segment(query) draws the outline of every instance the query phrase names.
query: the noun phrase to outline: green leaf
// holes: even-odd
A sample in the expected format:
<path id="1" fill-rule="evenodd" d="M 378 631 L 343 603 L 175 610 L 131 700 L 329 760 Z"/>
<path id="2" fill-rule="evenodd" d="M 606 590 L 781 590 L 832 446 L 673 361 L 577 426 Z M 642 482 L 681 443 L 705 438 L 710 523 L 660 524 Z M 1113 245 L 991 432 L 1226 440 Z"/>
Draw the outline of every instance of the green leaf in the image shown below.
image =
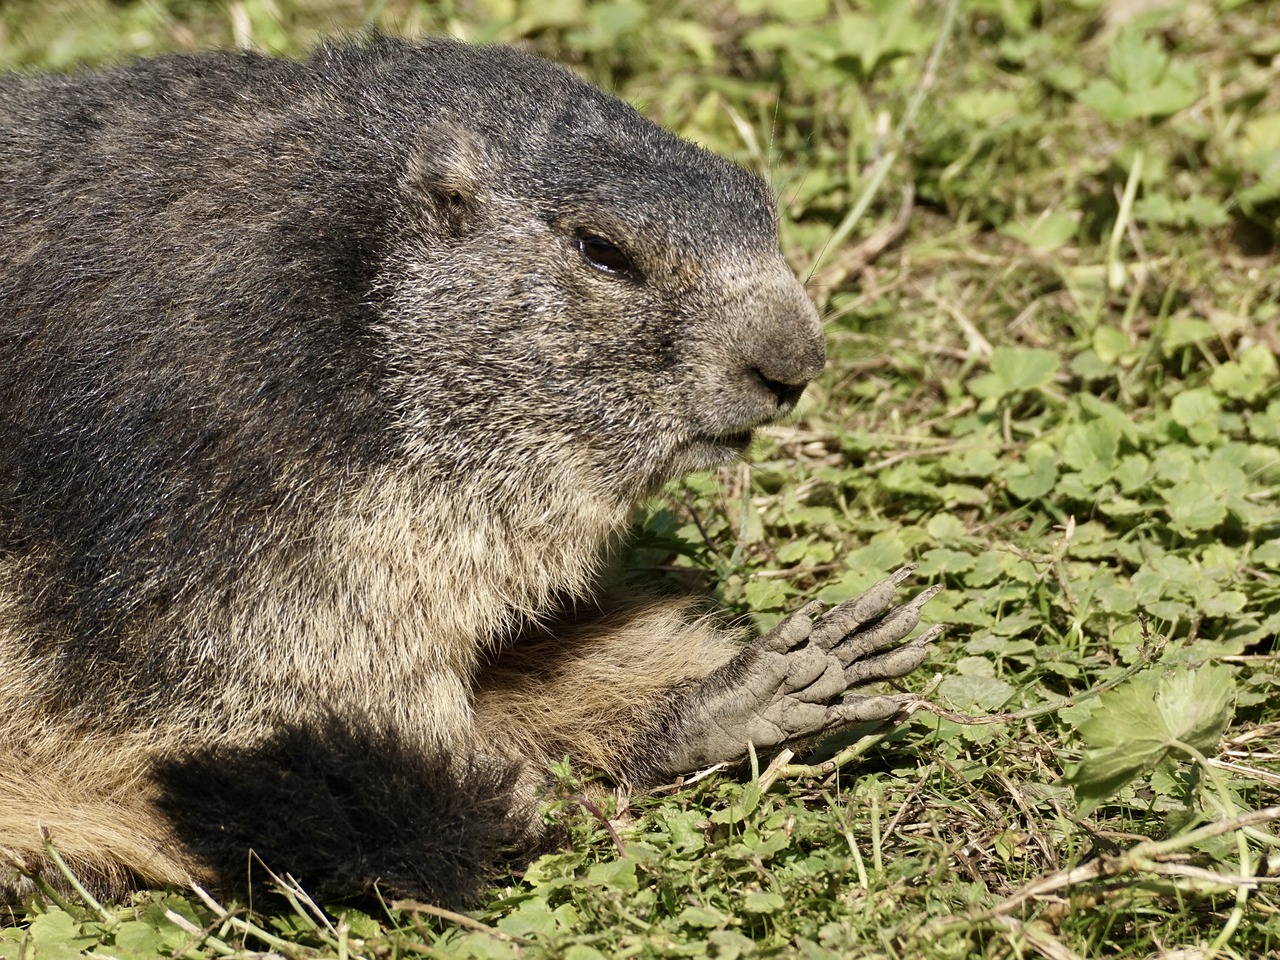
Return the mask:
<path id="1" fill-rule="evenodd" d="M 1185 482 L 1199 478 L 1198 470 L 1199 465 L 1193 449 L 1183 444 L 1169 444 L 1153 451 L 1153 473 L 1156 478 L 1165 483 Z"/>
<path id="2" fill-rule="evenodd" d="M 1238 145 L 1242 155 L 1248 157 L 1268 155 L 1280 150 L 1280 113 L 1266 113 L 1252 118 L 1243 125 Z"/>
<path id="3" fill-rule="evenodd" d="M 1078 228 L 1079 217 L 1063 211 L 1051 211 L 1030 221 L 1019 221 L 1006 224 L 1001 228 L 1001 232 L 1035 249 L 1050 251 L 1060 248 L 1073 238 Z"/>
<path id="4" fill-rule="evenodd" d="M 1221 403 L 1211 390 L 1200 388 L 1184 391 L 1175 396 L 1171 404 L 1171 414 L 1175 422 L 1186 428 L 1214 420 L 1221 409 Z"/>
<path id="5" fill-rule="evenodd" d="M 1054 351 L 1026 348 L 997 347 L 993 350 L 990 360 L 991 373 L 973 379 L 969 385 L 970 391 L 980 398 L 998 399 L 1008 395 L 1038 388 L 1050 382 L 1060 365 L 1059 355 Z"/>
<path id="6" fill-rule="evenodd" d="M 80 924 L 71 916 L 60 910 L 54 910 L 36 917 L 29 926 L 30 943 L 35 949 L 35 956 L 40 960 L 78 960 L 84 950 L 94 943 L 96 938 L 84 936 Z"/>
<path id="7" fill-rule="evenodd" d="M 996 89 L 962 90 L 951 100 L 950 107 L 958 117 L 977 125 L 984 125 L 1005 119 L 1017 112 L 1019 102 L 1017 94 L 1012 91 Z"/>
<path id="8" fill-rule="evenodd" d="M 1215 328 L 1207 321 L 1197 318 L 1173 317 L 1166 324 L 1162 340 L 1163 349 L 1167 355 L 1185 346 L 1218 338 L 1218 334 Z"/>
<path id="9" fill-rule="evenodd" d="M 995 667 L 992 661 L 984 656 L 974 656 L 962 657 L 955 665 L 957 675 L 968 677 L 993 677 Z"/>
<path id="10" fill-rule="evenodd" d="M 751 892 L 744 896 L 742 906 L 746 911 L 754 913 L 772 913 L 784 908 L 786 903 L 782 896 L 775 893 L 765 892 Z"/>
<path id="11" fill-rule="evenodd" d="M 1120 441 L 1120 432 L 1110 421 L 1098 419 L 1082 425 L 1073 426 L 1066 432 L 1061 445 L 1061 460 L 1068 466 L 1086 475 L 1086 481 L 1095 486 L 1108 478 L 1115 465 Z"/>
<path id="12" fill-rule="evenodd" d="M 883 64 L 897 57 L 925 49 L 933 39 L 928 28 L 915 19 L 915 9 L 911 4 L 893 3 L 873 5 L 875 15 L 870 17 L 847 13 L 838 20 L 834 34 L 842 50 L 841 61 L 848 61 L 856 74 L 862 77 L 869 77 Z M 776 0 L 785 5 L 788 0 Z"/>
<path id="13" fill-rule="evenodd" d="M 1180 741 L 1207 755 L 1214 752 L 1233 715 L 1236 688 L 1233 673 L 1229 668 L 1219 665 L 1207 665 L 1194 670 L 1176 672 L 1163 680 L 1157 703 L 1170 732 Z"/>
<path id="14" fill-rule="evenodd" d="M 153 956 L 170 952 L 161 933 L 150 924 L 142 921 L 125 921 L 115 929 L 114 942 L 115 951 L 121 956 Z"/>
<path id="15" fill-rule="evenodd" d="M 940 499 L 949 506 L 961 505 L 982 506 L 988 501 L 988 496 L 981 487 L 960 483 L 948 483 L 937 487 L 935 492 Z"/>
<path id="16" fill-rule="evenodd" d="M 965 710 L 976 709 L 988 712 L 998 710 L 1008 702 L 1014 693 L 1014 688 L 1008 683 L 995 677 L 954 675 L 945 678 L 939 686 L 938 692 L 943 699 L 956 709 Z"/>
<path id="17" fill-rule="evenodd" d="M 679 915 L 678 921 L 683 925 L 704 928 L 718 928 L 728 923 L 728 916 L 722 912 L 706 906 L 695 906 L 686 907 Z"/>
<path id="18" fill-rule="evenodd" d="M 1104 379 L 1114 376 L 1117 372 L 1114 360 L 1105 359 L 1092 349 L 1086 349 L 1076 354 L 1072 359 L 1069 365 L 1069 369 L 1072 375 L 1082 380 L 1097 380 Z"/>
<path id="19" fill-rule="evenodd" d="M 931 496 L 935 493 L 935 484 L 924 475 L 919 464 L 906 462 L 897 464 L 883 471 L 879 476 L 880 483 L 885 489 L 893 492 Z"/>
<path id="20" fill-rule="evenodd" d="M 833 606 L 858 595 L 873 584 L 876 578 L 864 570 L 852 569 L 839 580 L 828 584 L 822 588 L 815 594 L 814 599 Z"/>
<path id="21" fill-rule="evenodd" d="M 625 858 L 621 858 L 594 864 L 589 868 L 586 879 L 588 883 L 601 885 L 624 891 L 632 892 L 638 889 L 635 861 Z"/>
<path id="22" fill-rule="evenodd" d="M 786 543 L 777 549 L 776 556 L 780 563 L 793 564 L 803 559 L 816 540 L 812 535 Z"/>
<path id="23" fill-rule="evenodd" d="M 1111 476 L 1123 491 L 1130 492 L 1139 491 L 1149 483 L 1151 478 L 1151 462 L 1147 457 L 1141 454 L 1134 454 L 1121 458 Z"/>
<path id="24" fill-rule="evenodd" d="M 1144 435 L 1144 429 L 1134 422 L 1132 414 L 1112 404 L 1086 393 L 1077 395 L 1077 401 L 1081 409 L 1090 416 L 1108 422 L 1119 434 L 1121 438 L 1132 444 L 1140 444 Z"/>
<path id="25" fill-rule="evenodd" d="M 787 0 L 766 0 L 765 5 L 774 16 L 784 21 L 804 21 L 816 19 L 826 14 L 830 5 L 830 0 L 795 0 L 791 2 Z"/>
<path id="26" fill-rule="evenodd" d="M 1109 77 L 1096 79 L 1077 94 L 1080 100 L 1097 111 L 1104 119 L 1114 122 L 1138 118 L 1156 118 L 1170 115 L 1192 105 L 1199 96 L 1198 73 L 1192 64 L 1174 60 L 1153 40 L 1143 37 L 1135 28 L 1127 28 L 1118 35 L 1109 51 Z"/>
<path id="27" fill-rule="evenodd" d="M 1208 485 L 1200 482 L 1189 482 L 1175 485 L 1162 493 L 1167 505 L 1166 509 L 1173 523 L 1183 531 L 1192 533 L 1211 530 L 1225 520 L 1227 513 L 1226 503 L 1220 493 Z"/>
<path id="28" fill-rule="evenodd" d="M 1190 439 L 1196 444 L 1210 444 L 1221 436 L 1218 424 L 1221 404 L 1217 396 L 1210 389 L 1198 388 L 1181 393 L 1173 399 L 1171 406 L 1171 415 L 1175 422 L 1184 427 Z"/>
<path id="29" fill-rule="evenodd" d="M 735 930 L 715 930 L 708 934 L 707 941 L 716 947 L 716 960 L 736 960 L 740 957 L 747 956 L 756 956 L 758 947 L 756 943 Z M 705 956 L 706 952 L 704 946 L 699 953 Z"/>
<path id="30" fill-rule="evenodd" d="M 782 608 L 787 603 L 787 594 L 783 583 L 775 579 L 756 578 L 747 583 L 743 591 L 745 599 L 753 610 L 774 610 Z"/>
<path id="31" fill-rule="evenodd" d="M 1269 540 L 1258 546 L 1252 553 L 1250 559 L 1253 564 L 1273 569 L 1280 570 L 1280 540 Z"/>
<path id="32" fill-rule="evenodd" d="M 976 557 L 971 571 L 964 579 L 968 585 L 978 587 L 985 586 L 993 582 L 1004 573 L 1008 554 L 1003 552 L 988 551 Z"/>
<path id="33" fill-rule="evenodd" d="M 1086 815 L 1141 774 L 1150 772 L 1166 757 L 1173 754 L 1187 755 L 1186 746 L 1205 754 L 1211 753 L 1232 718 L 1236 684 L 1229 668 L 1209 664 L 1193 670 L 1180 671 L 1157 680 L 1152 674 L 1144 674 L 1101 696 L 1098 705 L 1077 728 L 1086 745 L 1079 763 L 1065 779 L 1074 787 L 1082 815 Z"/>
<path id="34" fill-rule="evenodd" d="M 845 563 L 849 568 L 862 574 L 887 572 L 902 564 L 905 554 L 905 545 L 896 533 L 892 531 L 885 534 L 877 535 L 871 542 L 849 553 L 845 558 Z"/>
<path id="35" fill-rule="evenodd" d="M 925 526 L 926 532 L 933 541 L 941 543 L 962 543 L 968 541 L 968 532 L 962 521 L 949 513 L 940 513 L 930 517 Z"/>
<path id="36" fill-rule="evenodd" d="M 1100 698 L 1099 705 L 1080 726 L 1078 732 L 1088 745 L 1079 764 L 1065 779 L 1074 786 L 1081 814 L 1086 815 L 1102 802 L 1114 795 L 1141 772 L 1152 769 L 1167 752 L 1171 736 L 1156 705 L 1157 683 L 1152 676 L 1141 676 Z"/>
<path id="37" fill-rule="evenodd" d="M 349 929 L 354 936 L 367 939 L 377 936 L 381 933 L 381 927 L 375 919 L 365 912 L 349 907 L 342 907 L 339 911 L 335 911 L 347 924 Z"/>
<path id="38" fill-rule="evenodd" d="M 1242 351 L 1237 360 L 1224 363 L 1213 372 L 1210 383 L 1214 391 L 1225 396 L 1251 402 L 1270 388 L 1275 386 L 1280 373 L 1275 355 L 1269 348 L 1258 343 Z"/>
<path id="39" fill-rule="evenodd" d="M 555 935 L 560 923 L 545 900 L 532 898 L 523 902 L 513 911 L 500 919 L 496 924 L 497 928 L 512 935 L 524 937 L 532 935 L 547 936 Z"/>
<path id="40" fill-rule="evenodd" d="M 1024 452 L 1021 462 L 1011 465 L 1005 472 L 1006 486 L 1010 493 L 1022 500 L 1027 501 L 1040 498 L 1052 490 L 1057 480 L 1057 453 L 1049 444 L 1037 443 L 1029 446 Z"/>
<path id="41" fill-rule="evenodd" d="M 971 449 L 954 453 L 943 457 L 939 464 L 949 476 L 961 478 L 985 478 L 990 476 L 998 469 L 999 461 L 996 448 Z"/>
<path id="42" fill-rule="evenodd" d="M 1156 194 L 1144 198 L 1134 204 L 1133 212 L 1135 219 L 1147 224 L 1157 224 L 1184 228 L 1191 227 L 1216 227 L 1230 222 L 1230 215 L 1222 204 L 1208 197 L 1196 196 L 1183 200 L 1175 201 L 1163 194 Z"/>
<path id="43" fill-rule="evenodd" d="M 967 553 L 947 548 L 937 548 L 926 551 L 923 555 L 916 575 L 923 579 L 933 578 L 944 573 L 956 574 L 971 569 L 974 563 L 974 557 Z"/>
<path id="44" fill-rule="evenodd" d="M 1134 356 L 1137 352 L 1129 336 L 1124 332 L 1114 327 L 1100 324 L 1093 332 L 1092 341 L 1093 350 L 1104 363 L 1113 364 L 1122 358 Z"/>

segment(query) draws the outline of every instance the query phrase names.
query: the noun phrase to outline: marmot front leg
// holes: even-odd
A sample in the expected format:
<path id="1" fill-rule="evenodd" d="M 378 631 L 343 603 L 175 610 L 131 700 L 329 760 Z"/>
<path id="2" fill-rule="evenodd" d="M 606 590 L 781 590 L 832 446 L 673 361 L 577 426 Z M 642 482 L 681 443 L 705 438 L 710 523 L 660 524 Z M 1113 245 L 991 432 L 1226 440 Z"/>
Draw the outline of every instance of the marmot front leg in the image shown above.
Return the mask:
<path id="1" fill-rule="evenodd" d="M 941 590 L 940 586 L 930 587 L 902 606 L 891 606 L 895 590 L 915 569 L 914 565 L 902 568 L 861 595 L 824 613 L 821 602 L 809 603 L 698 684 L 675 708 L 667 753 L 644 779 L 659 778 L 745 757 L 747 740 L 763 749 L 830 732 L 857 723 L 889 719 L 903 708 L 900 697 L 849 693 L 852 688 L 907 675 L 925 659 L 927 643 L 938 636 L 942 628 L 937 626 L 909 643 L 899 644 L 918 625 L 921 607 Z"/>

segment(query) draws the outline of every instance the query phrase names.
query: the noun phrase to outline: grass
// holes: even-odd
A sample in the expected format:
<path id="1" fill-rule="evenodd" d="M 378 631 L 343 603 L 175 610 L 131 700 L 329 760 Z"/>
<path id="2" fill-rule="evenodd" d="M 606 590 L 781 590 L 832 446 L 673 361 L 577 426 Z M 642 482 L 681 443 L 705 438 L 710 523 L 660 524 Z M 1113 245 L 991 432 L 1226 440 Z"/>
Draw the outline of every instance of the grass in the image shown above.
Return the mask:
<path id="1" fill-rule="evenodd" d="M 373 916 L 314 905 L 293 889 L 294 911 L 258 916 L 178 890 L 118 905 L 40 902 L 0 935 L 0 956 L 206 957 L 260 951 L 299 957 L 1006 957 L 1280 957 L 1276 804 L 1280 802 L 1280 676 L 1272 650 L 1280 620 L 1280 264 L 1280 3 L 1191 0 L 1164 8 L 1126 0 L 967 0 L 963 3 L 716 0 L 710 4 L 497 0 L 445 4 L 172 0 L 8 3 L 0 11 L 0 64 L 61 69 L 165 50 L 241 44 L 294 55 L 322 36 L 367 26 L 526 43 L 637 103 L 653 118 L 766 174 L 781 198 L 784 249 L 827 318 L 831 363 L 794 421 L 761 441 L 751 464 L 675 486 L 638 519 L 632 568 L 702 584 L 734 614 L 766 627 L 810 597 L 843 600 L 907 559 L 948 588 L 927 613 L 951 628 L 912 685 L 926 704 L 906 725 L 825 752 L 618 802 L 606 821 L 577 803 L 571 777 L 547 813 L 565 826 L 571 843 L 503 882 L 467 917 L 404 903 Z"/>

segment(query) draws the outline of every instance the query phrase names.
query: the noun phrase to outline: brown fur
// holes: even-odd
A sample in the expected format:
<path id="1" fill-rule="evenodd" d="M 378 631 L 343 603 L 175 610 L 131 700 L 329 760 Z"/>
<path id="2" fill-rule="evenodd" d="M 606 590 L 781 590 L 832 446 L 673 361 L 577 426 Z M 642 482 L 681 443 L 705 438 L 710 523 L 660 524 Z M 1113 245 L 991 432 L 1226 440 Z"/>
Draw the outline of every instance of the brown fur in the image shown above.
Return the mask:
<path id="1" fill-rule="evenodd" d="M 635 731 L 651 729 L 672 693 L 699 682 L 742 650 L 740 641 L 707 618 L 691 616 L 688 601 L 657 601 L 616 609 L 597 621 L 559 626 L 554 633 L 528 640 L 506 651 L 484 669 L 476 695 L 476 724 L 478 736 L 492 750 L 512 750 L 540 767 L 566 756 L 619 782 L 626 782 L 636 760 L 653 746 L 636 742 Z"/>
<path id="2" fill-rule="evenodd" d="M 185 852 L 168 822 L 156 816 L 154 805 L 156 788 L 148 776 L 155 748 L 146 735 L 108 739 L 59 727 L 24 732 L 20 739 L 10 730 L 4 730 L 4 774 L 0 779 L 0 889 L 18 897 L 33 889 L 28 877 L 41 875 L 52 878 L 57 886 L 65 886 L 43 852 L 46 836 L 74 873 L 91 888 L 110 895 L 140 886 L 184 885 L 192 879 L 209 881 Z"/>
<path id="3" fill-rule="evenodd" d="M 221 690 L 222 713 L 211 731 L 207 716 L 170 714 L 161 728 L 113 737 L 96 734 L 103 717 L 24 730 L 31 716 L 16 710 L 0 721 L 0 839 L 5 860 L 56 878 L 42 851 L 44 829 L 66 861 L 101 893 L 117 897 L 133 886 L 215 881 L 206 866 L 183 851 L 166 816 L 156 808 L 157 789 L 147 772 L 157 759 L 180 754 L 188 741 L 216 736 L 222 745 L 254 746 L 279 722 L 323 719 L 334 700 L 350 711 L 423 736 L 422 747 L 438 749 L 472 742 L 492 755 L 518 758 L 536 783 L 549 762 L 570 754 L 587 768 L 621 776 L 635 721 L 675 685 L 703 676 L 739 648 L 705 621 L 685 622 L 686 601 L 659 602 L 543 636 L 534 626 L 560 595 L 589 596 L 603 561 L 602 545 L 619 535 L 628 517 L 620 505 L 592 505 L 566 464 L 534 463 L 546 501 L 496 519 L 487 511 L 468 512 L 469 496 L 443 498 L 418 489 L 412 477 L 378 478 L 363 486 L 312 538 L 305 567 L 291 570 L 286 559 L 269 563 L 278 573 L 264 580 L 262 560 L 243 598 L 192 611 L 189 628 L 205 656 L 225 658 L 237 671 L 237 682 Z M 15 704 L 24 696 L 32 665 L 3 656 L 22 645 L 11 627 L 0 648 L 0 700 Z M 502 639 L 529 628 L 538 636 L 512 644 Z M 549 483 L 552 469 L 567 480 L 562 490 Z M 469 680 L 486 658 L 476 690 Z"/>

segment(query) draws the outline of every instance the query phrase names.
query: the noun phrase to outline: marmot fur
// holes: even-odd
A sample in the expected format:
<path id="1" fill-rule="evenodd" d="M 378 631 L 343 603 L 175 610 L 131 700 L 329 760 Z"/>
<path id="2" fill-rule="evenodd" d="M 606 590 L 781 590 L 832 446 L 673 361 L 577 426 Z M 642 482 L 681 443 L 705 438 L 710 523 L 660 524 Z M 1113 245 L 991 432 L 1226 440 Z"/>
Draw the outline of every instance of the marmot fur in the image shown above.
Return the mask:
<path id="1" fill-rule="evenodd" d="M 302 63 L 249 54 L 166 56 L 101 72 L 0 78 L 0 885 L 14 898 L 46 864 L 41 831 L 89 886 L 104 894 L 193 880 L 233 895 L 250 880 L 249 850 L 327 898 L 370 891 L 455 902 L 474 895 L 501 847 L 536 835 L 531 803 L 561 756 L 619 783 L 647 786 L 715 761 L 898 711 L 895 697 L 845 695 L 846 688 L 907 673 L 924 658 L 922 641 L 905 642 L 925 598 L 891 607 L 895 578 L 824 616 L 813 603 L 746 648 L 680 601 L 610 597 L 601 582 L 603 557 L 626 529 L 635 503 L 672 477 L 739 457 L 755 428 L 787 413 L 825 361 L 818 318 L 778 253 L 773 199 L 758 178 L 670 134 L 562 69 L 509 49 L 381 38 L 321 49 Z"/>

